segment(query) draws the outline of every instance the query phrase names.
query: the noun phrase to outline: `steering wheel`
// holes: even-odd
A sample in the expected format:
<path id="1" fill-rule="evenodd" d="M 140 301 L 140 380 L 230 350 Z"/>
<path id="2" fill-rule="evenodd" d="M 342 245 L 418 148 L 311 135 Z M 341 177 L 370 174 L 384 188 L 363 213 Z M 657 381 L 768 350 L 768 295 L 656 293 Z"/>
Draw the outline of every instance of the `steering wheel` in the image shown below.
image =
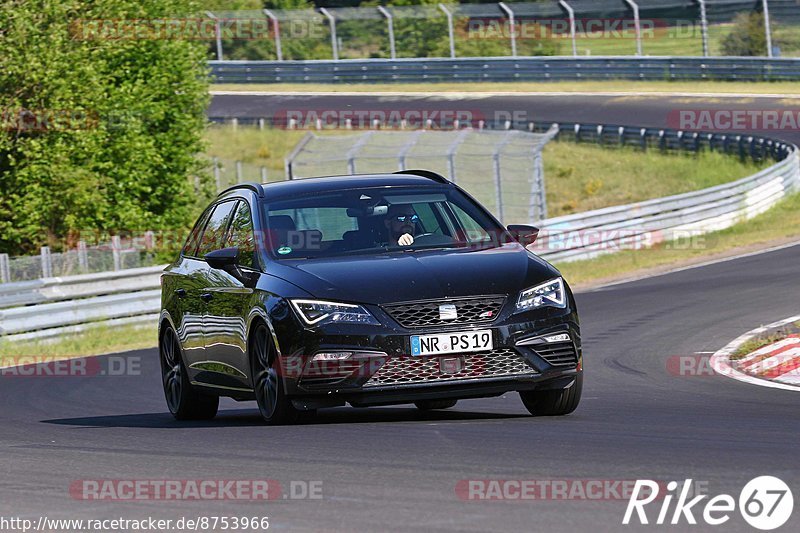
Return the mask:
<path id="1" fill-rule="evenodd" d="M 431 244 L 451 244 L 455 240 L 448 236 L 432 233 L 423 233 L 425 234 L 418 235 L 414 237 L 414 244 L 424 245 Z"/>

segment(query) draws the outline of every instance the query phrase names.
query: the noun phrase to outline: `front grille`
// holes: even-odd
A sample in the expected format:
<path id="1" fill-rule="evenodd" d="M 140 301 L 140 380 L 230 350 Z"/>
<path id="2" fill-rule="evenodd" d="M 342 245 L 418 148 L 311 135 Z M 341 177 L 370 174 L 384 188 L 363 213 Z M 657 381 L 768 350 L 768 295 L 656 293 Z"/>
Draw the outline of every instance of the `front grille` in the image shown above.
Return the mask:
<path id="1" fill-rule="evenodd" d="M 533 346 L 534 351 L 542 358 L 550 364 L 556 366 L 577 365 L 577 353 L 574 344 L 570 341 L 565 342 L 551 343 Z"/>
<path id="2" fill-rule="evenodd" d="M 514 350 L 509 348 L 500 348 L 484 354 L 466 354 L 462 356 L 464 363 L 461 371 L 454 374 L 441 374 L 439 367 L 439 358 L 459 357 L 457 354 L 433 357 L 394 357 L 390 359 L 365 383 L 364 387 L 386 386 L 455 381 L 468 379 L 535 375 L 536 371 L 531 367 L 523 357 Z"/>
<path id="3" fill-rule="evenodd" d="M 410 329 L 416 329 L 434 326 L 490 323 L 497 318 L 505 300 L 505 296 L 486 296 L 482 297 L 398 303 L 384 306 L 384 310 L 395 320 L 404 327 Z M 446 320 L 440 319 L 440 305 L 455 305 L 458 318 Z"/>

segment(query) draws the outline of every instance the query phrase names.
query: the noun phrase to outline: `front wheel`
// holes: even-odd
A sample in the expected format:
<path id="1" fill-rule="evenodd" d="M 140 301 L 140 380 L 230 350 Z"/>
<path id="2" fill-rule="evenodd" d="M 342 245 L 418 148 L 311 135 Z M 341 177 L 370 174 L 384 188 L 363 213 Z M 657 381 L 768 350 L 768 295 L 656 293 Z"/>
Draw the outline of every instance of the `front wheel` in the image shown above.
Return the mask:
<path id="1" fill-rule="evenodd" d="M 269 331 L 265 324 L 261 324 L 254 330 L 251 345 L 251 362 L 253 385 L 257 403 L 263 420 L 270 425 L 278 425 L 292 423 L 298 420 L 298 412 L 286 396 L 280 369 L 280 361 Z"/>
<path id="2" fill-rule="evenodd" d="M 161 338 L 160 349 L 160 354 L 162 373 L 162 381 L 166 402 L 171 413 L 178 420 L 209 420 L 215 417 L 218 411 L 219 397 L 214 395 L 204 395 L 197 392 L 189 381 L 185 366 L 182 360 L 180 344 L 174 330 L 168 326 Z"/>
<path id="3" fill-rule="evenodd" d="M 524 405 L 531 414 L 537 416 L 559 416 L 566 415 L 574 411 L 577 407 L 581 399 L 582 391 L 583 374 L 580 372 L 571 386 L 565 389 L 551 390 L 544 390 L 520 391 L 519 394 Z"/>

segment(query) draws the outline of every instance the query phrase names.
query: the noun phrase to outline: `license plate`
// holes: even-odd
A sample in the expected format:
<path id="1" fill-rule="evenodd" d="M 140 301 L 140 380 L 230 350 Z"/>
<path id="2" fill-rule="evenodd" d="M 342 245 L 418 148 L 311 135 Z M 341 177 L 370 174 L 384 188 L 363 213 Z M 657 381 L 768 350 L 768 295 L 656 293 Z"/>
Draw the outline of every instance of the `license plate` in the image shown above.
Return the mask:
<path id="1" fill-rule="evenodd" d="M 492 330 L 481 330 L 479 331 L 459 332 L 425 335 L 417 335 L 411 336 L 411 356 L 438 355 L 456 353 L 466 353 L 493 350 Z"/>

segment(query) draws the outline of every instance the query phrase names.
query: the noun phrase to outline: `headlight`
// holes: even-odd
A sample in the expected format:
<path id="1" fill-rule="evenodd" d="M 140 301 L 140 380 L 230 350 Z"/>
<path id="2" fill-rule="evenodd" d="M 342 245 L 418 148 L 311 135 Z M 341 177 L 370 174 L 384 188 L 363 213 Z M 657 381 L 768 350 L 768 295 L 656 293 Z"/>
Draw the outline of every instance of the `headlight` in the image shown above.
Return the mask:
<path id="1" fill-rule="evenodd" d="M 351 323 L 381 325 L 363 306 L 351 304 L 324 301 L 310 300 L 289 300 L 296 312 L 307 325 L 321 325 L 327 323 Z"/>
<path id="2" fill-rule="evenodd" d="M 561 308 L 566 307 L 566 297 L 562 278 L 559 277 L 537 286 L 525 290 L 521 292 L 517 303 L 517 311 L 528 310 L 549 306 Z"/>

